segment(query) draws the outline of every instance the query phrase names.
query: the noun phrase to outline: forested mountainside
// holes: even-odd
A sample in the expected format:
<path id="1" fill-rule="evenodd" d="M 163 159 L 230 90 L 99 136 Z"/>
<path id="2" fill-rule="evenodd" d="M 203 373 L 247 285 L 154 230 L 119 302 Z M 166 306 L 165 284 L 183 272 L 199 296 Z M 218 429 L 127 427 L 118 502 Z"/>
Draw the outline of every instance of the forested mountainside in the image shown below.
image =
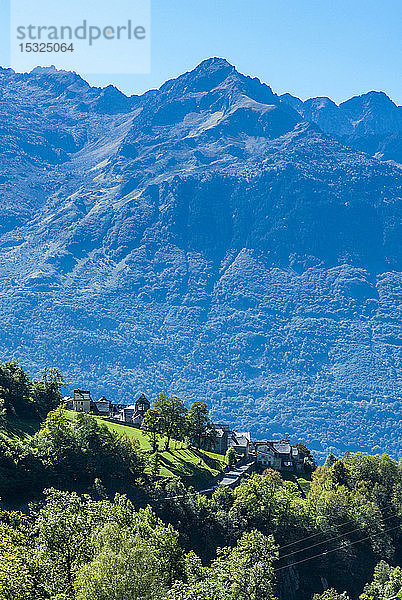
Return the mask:
<path id="1" fill-rule="evenodd" d="M 337 106 L 325 99 L 304 102 L 277 95 L 267 85 L 241 74 L 224 59 L 209 59 L 188 73 L 140 96 L 127 97 L 114 88 L 92 88 L 76 74 L 42 67 L 23 75 L 4 68 L 0 73 L 1 152 L 0 159 L 0 303 L 1 325 L 0 358 L 19 357 L 32 374 L 45 364 L 58 365 L 70 384 L 116 400 L 129 401 L 139 389 L 152 397 L 161 392 L 174 393 L 188 401 L 207 400 L 214 418 L 251 429 L 254 437 L 276 437 L 286 433 L 303 440 L 320 456 L 332 450 L 387 450 L 396 456 L 402 447 L 401 420 L 401 175 L 400 154 L 401 109 L 383 94 L 369 93 Z"/>

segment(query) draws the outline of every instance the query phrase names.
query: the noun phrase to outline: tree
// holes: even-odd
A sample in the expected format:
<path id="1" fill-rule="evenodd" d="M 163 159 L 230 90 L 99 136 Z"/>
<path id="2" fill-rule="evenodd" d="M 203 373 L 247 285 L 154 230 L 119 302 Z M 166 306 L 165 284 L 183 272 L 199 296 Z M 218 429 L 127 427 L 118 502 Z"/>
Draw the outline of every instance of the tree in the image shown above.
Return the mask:
<path id="1" fill-rule="evenodd" d="M 231 487 L 227 486 L 219 486 L 213 493 L 211 498 L 211 502 L 212 510 L 216 511 L 220 511 L 226 515 L 230 509 L 233 504 L 234 498 L 234 491 Z"/>
<path id="2" fill-rule="evenodd" d="M 254 530 L 248 533 L 244 533 L 234 548 L 217 548 L 217 559 L 213 561 L 210 567 L 203 567 L 197 556 L 190 552 L 186 558 L 186 575 L 187 583 L 177 582 L 168 594 L 168 600 L 275 600 L 273 562 L 277 559 L 278 554 L 272 537 L 266 537 L 258 531 Z"/>
<path id="3" fill-rule="evenodd" d="M 70 597 L 74 598 L 74 583 L 76 570 L 91 558 L 92 552 L 92 534 L 100 516 L 96 511 L 90 509 L 97 506 L 87 499 L 82 499 L 75 493 L 71 493 L 50 489 L 45 492 L 46 504 L 40 509 L 36 519 L 35 532 L 36 547 L 33 561 L 38 564 L 42 574 L 42 585 L 45 597 L 52 597 L 63 591 Z"/>
<path id="4" fill-rule="evenodd" d="M 158 411 L 160 415 L 161 431 L 166 437 L 165 449 L 168 450 L 170 446 L 170 441 L 174 436 L 177 440 L 181 438 L 184 432 L 185 426 L 185 418 L 186 410 L 182 401 L 182 400 L 174 396 L 168 397 L 164 395 L 160 395 L 154 404 L 154 408 Z"/>
<path id="5" fill-rule="evenodd" d="M 153 452 L 156 452 L 158 445 L 158 439 L 161 434 L 162 430 L 162 426 L 161 411 L 154 408 L 151 408 L 146 412 L 143 420 L 141 424 L 141 429 L 144 434 L 149 438 L 152 446 Z"/>
<path id="6" fill-rule="evenodd" d="M 3 516 L 0 512 L 0 591 L 5 591 L 0 596 L 6 600 L 127 600 L 154 600 L 165 595 L 177 579 L 184 577 L 184 554 L 178 543 L 178 534 L 171 525 L 166 525 L 148 508 L 136 511 L 134 506 L 125 496 L 117 495 L 112 503 L 106 499 L 95 501 L 88 497 L 52 489 L 45 491 L 45 503 L 36 513 L 32 512 L 35 521 L 25 525 L 27 543 L 19 531 L 15 531 L 1 523 Z M 14 518 L 15 513 L 8 513 Z"/>
<path id="7" fill-rule="evenodd" d="M 3 407 L 3 404 L 0 399 L 0 430 L 4 429 L 5 428 L 7 423 L 6 416 L 6 411 Z"/>
<path id="8" fill-rule="evenodd" d="M 304 444 L 299 442 L 295 445 L 297 449 L 302 456 L 304 456 L 304 467 L 305 471 L 311 472 L 315 470 L 317 466 L 314 458 L 309 448 Z"/>
<path id="9" fill-rule="evenodd" d="M 64 382 L 61 372 L 56 368 L 46 368 L 42 370 L 40 380 L 34 383 L 32 391 L 32 401 L 39 415 L 42 417 L 46 416 L 48 412 L 55 409 L 61 403 L 62 399 L 61 388 Z"/>
<path id="10" fill-rule="evenodd" d="M 92 481 L 96 476 L 105 481 L 123 480 L 127 483 L 132 478 L 142 473 L 145 465 L 144 455 L 140 450 L 140 446 L 138 440 L 119 435 L 117 432 L 111 430 L 103 423 L 98 422 L 95 418 L 84 413 L 78 413 L 73 423 L 73 432 L 79 451 L 79 456 L 83 461 L 86 477 Z"/>
<path id="11" fill-rule="evenodd" d="M 156 599 L 158 595 L 163 593 L 163 575 L 159 568 L 159 563 L 157 554 L 139 535 L 128 528 L 123 528 L 116 523 L 108 523 L 99 531 L 96 541 L 95 555 L 91 562 L 82 566 L 75 583 L 76 596 L 77 600 L 147 600 Z"/>
<path id="12" fill-rule="evenodd" d="M 72 419 L 68 418 L 62 406 L 49 413 L 40 430 L 33 437 L 29 443 L 32 455 L 39 457 L 46 468 L 48 480 L 44 482 L 43 487 L 52 485 L 72 487 L 78 484 L 90 487 L 97 477 L 107 484 L 117 480 L 124 481 L 125 485 L 130 485 L 143 470 L 145 461 L 138 442 L 109 429 L 104 423 L 100 423 L 90 415 L 79 413 Z"/>
<path id="13" fill-rule="evenodd" d="M 30 600 L 34 597 L 35 582 L 28 564 L 28 558 L 30 550 L 27 537 L 20 531 L 5 523 L 0 523 L 0 598 L 3 600 Z"/>
<path id="14" fill-rule="evenodd" d="M 317 594 L 314 595 L 313 600 L 350 600 L 345 591 L 343 594 L 338 593 L 335 589 L 332 588 L 327 590 L 322 594 L 321 595 Z"/>
<path id="15" fill-rule="evenodd" d="M 327 457 L 324 466 L 329 468 L 330 467 L 338 460 L 334 455 L 334 454 L 330 453 Z"/>
<path id="16" fill-rule="evenodd" d="M 286 532 L 291 530 L 295 527 L 302 527 L 306 520 L 306 511 L 304 502 L 294 483 L 283 481 L 279 473 L 273 470 L 266 470 L 263 475 L 255 474 L 243 480 L 234 491 L 235 499 L 229 513 L 231 518 L 235 521 L 245 523 L 248 528 L 257 528 L 264 533 L 275 533 L 279 530 L 281 537 L 286 537 Z"/>
<path id="17" fill-rule="evenodd" d="M 62 405 L 48 414 L 39 431 L 35 434 L 30 442 L 30 446 L 35 453 L 40 456 L 49 473 L 60 474 L 65 481 L 67 473 L 69 478 L 75 478 L 75 474 L 82 473 L 83 469 L 80 459 L 80 451 L 74 433 L 74 424 L 68 419 Z"/>
<path id="18" fill-rule="evenodd" d="M 330 472 L 332 481 L 334 485 L 338 486 L 347 485 L 348 483 L 349 473 L 344 461 L 336 461 L 330 468 Z"/>
<path id="19" fill-rule="evenodd" d="M 60 372 L 57 368 L 46 368 L 42 370 L 40 380 L 33 383 L 27 374 L 20 365 L 19 360 L 14 360 L 0 364 L 0 410 L 4 410 L 7 416 L 15 415 L 19 417 L 29 418 L 36 417 L 44 417 L 49 411 L 54 409 L 60 404 L 62 399 L 61 390 L 63 383 L 63 378 Z"/>
<path id="20" fill-rule="evenodd" d="M 159 453 L 160 452 L 156 451 L 151 454 L 149 458 L 148 465 L 151 475 L 156 476 L 159 474 L 160 466 L 160 460 Z"/>
<path id="21" fill-rule="evenodd" d="M 248 533 L 244 533 L 234 548 L 226 548 L 218 549 L 218 556 L 211 566 L 211 577 L 222 584 L 223 588 L 230 592 L 230 597 L 234 600 L 275 600 L 274 587 L 274 574 L 273 563 L 279 556 L 272 536 L 267 537 L 258 531 L 253 530 Z"/>
<path id="22" fill-rule="evenodd" d="M 216 436 L 216 432 L 214 427 L 208 416 L 208 408 L 204 402 L 194 401 L 188 412 L 186 420 L 187 424 L 187 431 L 190 438 L 197 448 L 201 448 L 203 439 L 208 440 L 208 439 L 212 440 Z"/>
<path id="23" fill-rule="evenodd" d="M 299 442 L 295 444 L 295 447 L 298 449 L 299 453 L 306 457 L 314 458 L 313 457 L 311 452 L 304 443 Z"/>
<path id="24" fill-rule="evenodd" d="M 226 460 L 226 461 L 230 469 L 231 468 L 232 468 L 236 462 L 238 457 L 236 452 L 234 448 L 232 446 L 227 449 L 225 456 Z"/>
<path id="25" fill-rule="evenodd" d="M 28 416 L 31 416 L 32 410 L 32 403 L 30 398 L 31 388 L 31 382 L 28 376 L 22 368 L 18 360 L 14 360 L 0 364 L 0 407 L 5 410 L 6 415 Z"/>
<path id="26" fill-rule="evenodd" d="M 164 525 L 155 515 L 149 507 L 136 513 L 132 504 L 124 497 L 117 497 L 107 514 L 105 521 L 97 530 L 93 538 L 93 558 L 80 568 L 74 585 L 76 593 L 77 600 L 154 600 L 165 597 L 165 593 L 184 572 L 183 552 L 178 543 L 178 533 L 169 525 Z"/>
<path id="27" fill-rule="evenodd" d="M 168 593 L 167 600 L 231 600 L 232 597 L 226 592 L 218 582 L 207 580 L 196 582 L 197 583 L 188 584 L 181 582 L 177 582 Z"/>
<path id="28" fill-rule="evenodd" d="M 373 581 L 364 587 L 363 593 L 360 597 L 360 600 L 386 600 L 397 595 L 399 596 L 402 591 L 402 567 L 392 567 L 384 561 L 380 561 L 376 566 L 374 570 Z"/>

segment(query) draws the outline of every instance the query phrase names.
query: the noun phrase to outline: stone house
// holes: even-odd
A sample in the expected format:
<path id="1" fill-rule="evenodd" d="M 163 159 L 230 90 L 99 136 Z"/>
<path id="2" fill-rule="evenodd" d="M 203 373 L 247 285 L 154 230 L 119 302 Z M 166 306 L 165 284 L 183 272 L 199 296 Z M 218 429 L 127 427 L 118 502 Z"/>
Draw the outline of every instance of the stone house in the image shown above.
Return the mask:
<path id="1" fill-rule="evenodd" d="M 62 400 L 65 409 L 69 410 L 73 410 L 73 398 L 69 396 L 64 396 Z"/>
<path id="2" fill-rule="evenodd" d="M 96 401 L 92 402 L 92 407 L 93 413 L 102 416 L 106 416 L 106 417 L 110 416 L 111 410 L 111 402 L 108 400 L 103 396 Z"/>
<path id="3" fill-rule="evenodd" d="M 251 444 L 251 437 L 249 432 L 240 432 L 230 429 L 229 425 L 215 424 L 216 436 L 213 442 L 213 448 L 214 452 L 224 455 L 229 448 L 233 447 L 237 453 L 242 455 L 247 458 L 249 455 Z"/>
<path id="4" fill-rule="evenodd" d="M 133 424 L 140 426 L 145 416 L 145 414 L 150 408 L 150 403 L 144 394 L 142 394 L 135 403 L 135 411 L 132 417 Z"/>
<path id="5" fill-rule="evenodd" d="M 249 457 L 251 441 L 251 437 L 249 432 L 243 432 L 231 431 L 228 440 L 228 448 L 233 447 L 237 453 L 247 458 Z"/>
<path id="6" fill-rule="evenodd" d="M 268 441 L 266 442 L 255 442 L 254 444 L 257 464 L 264 468 L 271 468 L 280 471 L 288 470 L 299 471 L 303 471 L 304 467 L 304 455 L 301 454 L 296 446 L 292 446 L 289 442 L 282 442 Z"/>
<path id="7" fill-rule="evenodd" d="M 225 425 L 215 424 L 216 436 L 213 442 L 213 451 L 219 454 L 225 454 L 228 448 L 228 440 L 231 433 L 229 425 Z"/>
<path id="8" fill-rule="evenodd" d="M 123 407 L 119 414 L 119 420 L 123 421 L 123 422 L 132 424 L 140 427 L 143 420 L 146 412 L 150 409 L 150 403 L 143 393 L 134 404 Z"/>
<path id="9" fill-rule="evenodd" d="M 72 409 L 77 412 L 90 413 L 91 411 L 91 405 L 92 401 L 90 392 L 82 390 L 77 389 L 74 390 L 74 394 L 72 402 Z"/>

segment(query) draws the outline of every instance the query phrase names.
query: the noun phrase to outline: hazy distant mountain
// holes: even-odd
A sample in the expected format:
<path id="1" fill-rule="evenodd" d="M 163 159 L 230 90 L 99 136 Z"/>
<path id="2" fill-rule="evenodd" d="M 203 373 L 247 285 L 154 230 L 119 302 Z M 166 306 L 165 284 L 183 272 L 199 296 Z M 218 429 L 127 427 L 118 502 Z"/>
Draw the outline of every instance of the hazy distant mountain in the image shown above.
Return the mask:
<path id="1" fill-rule="evenodd" d="M 258 437 L 288 434 L 308 442 L 317 451 L 353 449 L 399 451 L 401 445 L 401 233 L 400 228 L 401 168 L 399 164 L 400 110 L 385 95 L 372 92 L 338 106 L 325 97 L 302 102 L 288 95 L 279 97 L 265 84 L 241 74 L 224 59 L 209 59 L 191 71 L 143 95 L 127 98 L 114 87 L 92 88 L 76 74 L 38 67 L 29 75 L 0 70 L 1 155 L 0 160 L 0 271 L 1 357 L 19 356 L 34 373 L 45 364 L 59 364 L 71 385 L 91 388 L 94 394 L 129 401 L 139 389 L 152 396 L 162 391 L 179 394 L 188 402 L 198 397 L 212 405 L 215 418 L 249 428 Z"/>

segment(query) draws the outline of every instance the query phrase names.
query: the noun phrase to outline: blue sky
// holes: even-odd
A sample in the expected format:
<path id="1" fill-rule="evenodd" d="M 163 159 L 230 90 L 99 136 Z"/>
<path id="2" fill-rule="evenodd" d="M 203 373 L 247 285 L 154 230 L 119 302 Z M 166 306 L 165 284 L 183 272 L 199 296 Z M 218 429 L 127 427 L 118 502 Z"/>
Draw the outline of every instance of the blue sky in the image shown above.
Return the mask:
<path id="1" fill-rule="evenodd" d="M 203 59 L 212 56 L 224 56 L 244 73 L 256 76 L 270 85 L 276 93 L 290 92 L 303 98 L 320 95 L 329 96 L 338 102 L 351 96 L 373 89 L 386 91 L 397 104 L 402 104 L 402 78 L 401 74 L 402 54 L 402 0 L 229 0 L 152 0 L 152 63 L 150 75 L 97 75 L 83 74 L 92 84 L 101 85 L 112 83 L 127 93 L 139 93 L 162 84 L 165 80 L 191 69 Z M 7 64 L 7 0 L 0 0 L 2 16 L 0 30 L 0 64 Z M 99 11 L 111 4 L 98 0 Z"/>

